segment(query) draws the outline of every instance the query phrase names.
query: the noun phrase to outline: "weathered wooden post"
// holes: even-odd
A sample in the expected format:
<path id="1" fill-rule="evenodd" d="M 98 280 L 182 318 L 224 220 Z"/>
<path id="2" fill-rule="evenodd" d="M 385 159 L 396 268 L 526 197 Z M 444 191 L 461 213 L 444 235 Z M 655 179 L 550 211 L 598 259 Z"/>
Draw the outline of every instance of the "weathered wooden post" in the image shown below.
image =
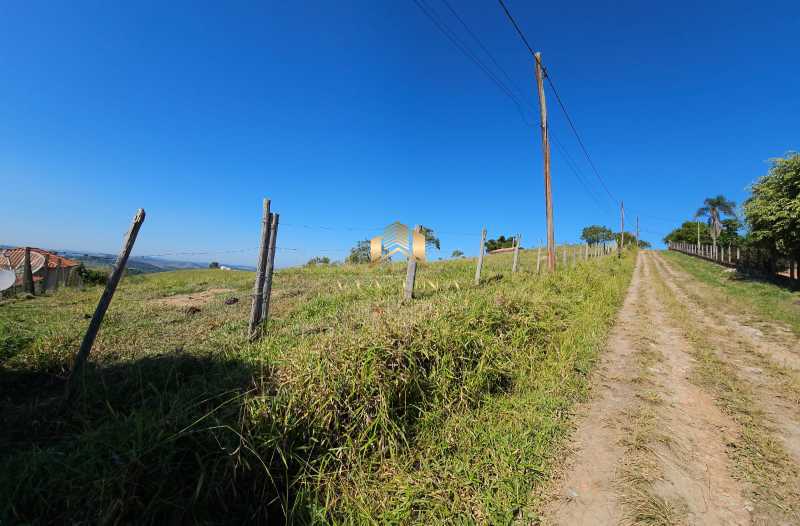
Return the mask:
<path id="1" fill-rule="evenodd" d="M 412 250 L 409 254 L 408 259 L 406 279 L 404 289 L 404 301 L 409 301 L 413 299 L 417 266 L 417 261 Z M 421 232 L 421 227 L 417 224 L 413 231 L 417 233 Z M 478 274 L 476 280 L 480 279 Z M 483 231 L 485 237 L 485 228 Z M 480 261 L 479 263 L 479 271 L 480 269 Z M 482 256 L 481 261 L 482 263 Z"/>
<path id="2" fill-rule="evenodd" d="M 270 229 L 270 199 L 264 199 L 262 213 L 262 225 L 258 260 L 254 285 L 250 319 L 249 324 L 249 340 L 254 340 L 258 334 L 258 325 L 261 320 L 263 301 L 264 286 L 266 278 L 266 268 L 268 260 L 268 253 Z"/>
<path id="3" fill-rule="evenodd" d="M 537 261 L 536 270 L 537 276 L 540 272 L 541 262 L 541 253 L 543 240 L 540 239 L 540 242 L 538 247 L 537 248 Z"/>
<path id="4" fill-rule="evenodd" d="M 279 221 L 279 214 L 275 213 L 270 213 L 270 224 L 269 247 L 263 297 L 263 304 L 261 316 L 261 323 L 264 324 L 268 322 L 271 293 L 273 278 L 274 264 L 276 248 L 276 243 Z"/>
<path id="5" fill-rule="evenodd" d="M 23 287 L 24 291 L 30 294 L 35 294 L 32 270 L 31 263 L 30 247 L 24 247 Z"/>
<path id="6" fill-rule="evenodd" d="M 485 227 L 482 230 L 480 247 L 479 252 L 477 263 L 476 271 L 474 280 L 474 284 L 477 285 L 480 283 L 481 273 L 483 264 L 485 247 L 486 237 L 487 232 Z"/>
<path id="7" fill-rule="evenodd" d="M 512 266 L 512 272 L 518 272 L 518 260 L 519 256 L 520 244 L 521 235 L 517 234 L 515 241 L 514 252 Z"/>
<path id="8" fill-rule="evenodd" d="M 145 218 L 145 210 L 140 208 L 134 217 L 130 228 L 124 239 L 122 248 L 117 258 L 95 311 L 92 317 L 75 360 L 71 373 L 67 380 L 65 397 L 68 402 L 74 392 L 74 387 L 82 371 L 85 362 L 90 352 L 106 312 L 111 302 L 116 289 L 124 273 L 126 265 L 141 226 Z"/>
<path id="9" fill-rule="evenodd" d="M 567 249 L 566 244 L 563 248 L 562 246 L 562 263 L 565 268 L 566 268 L 567 264 Z"/>
<path id="10" fill-rule="evenodd" d="M 48 283 L 50 279 L 49 272 L 49 253 L 44 253 L 44 263 L 42 269 L 42 278 L 41 283 L 42 285 L 40 291 L 43 295 L 47 292 L 48 288 Z"/>

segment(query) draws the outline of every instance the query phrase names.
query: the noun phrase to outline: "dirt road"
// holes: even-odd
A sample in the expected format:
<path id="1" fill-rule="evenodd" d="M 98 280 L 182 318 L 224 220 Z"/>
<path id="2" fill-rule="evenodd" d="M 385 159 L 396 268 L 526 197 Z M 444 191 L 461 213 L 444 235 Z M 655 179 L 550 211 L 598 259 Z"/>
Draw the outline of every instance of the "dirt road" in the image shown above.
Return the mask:
<path id="1" fill-rule="evenodd" d="M 580 411 L 570 457 L 559 486 L 543 521 L 548 524 L 580 525 L 617 524 L 800 524 L 800 345 L 787 328 L 738 310 L 720 291 L 709 288 L 673 266 L 656 252 L 641 252 L 629 292 L 596 373 L 592 398 Z"/>

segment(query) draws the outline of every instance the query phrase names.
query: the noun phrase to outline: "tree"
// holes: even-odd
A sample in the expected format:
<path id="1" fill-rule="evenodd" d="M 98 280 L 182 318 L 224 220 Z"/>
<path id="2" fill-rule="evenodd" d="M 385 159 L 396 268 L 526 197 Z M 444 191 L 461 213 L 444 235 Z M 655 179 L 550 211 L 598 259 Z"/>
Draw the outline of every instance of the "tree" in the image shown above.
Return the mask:
<path id="1" fill-rule="evenodd" d="M 108 282 L 109 272 L 102 270 L 88 268 L 81 262 L 76 271 L 84 285 L 104 285 Z"/>
<path id="2" fill-rule="evenodd" d="M 635 233 L 624 231 L 625 245 L 626 249 L 631 246 L 635 243 L 636 237 Z M 621 244 L 621 235 L 618 231 L 612 234 L 612 239 L 615 240 L 618 245 Z M 640 239 L 638 245 L 639 248 L 648 248 L 651 246 L 649 242 Z"/>
<path id="3" fill-rule="evenodd" d="M 614 239 L 614 235 L 611 230 L 606 227 L 599 225 L 592 225 L 583 228 L 581 236 L 581 239 L 592 245 L 595 244 L 610 241 Z"/>
<path id="4" fill-rule="evenodd" d="M 310 259 L 306 264 L 306 266 L 329 265 L 331 262 L 330 258 L 326 256 L 317 256 Z"/>
<path id="5" fill-rule="evenodd" d="M 722 230 L 718 239 L 719 244 L 723 246 L 742 246 L 744 242 L 744 238 L 739 233 L 743 226 L 740 220 L 736 218 L 722 219 Z"/>
<path id="6" fill-rule="evenodd" d="M 211 269 L 218 269 L 220 268 L 220 264 L 218 262 L 214 261 L 213 261 L 209 264 L 208 268 Z"/>
<path id="7" fill-rule="evenodd" d="M 708 217 L 708 223 L 714 247 L 717 247 L 717 240 L 723 228 L 722 219 L 721 215 L 736 216 L 735 209 L 736 203 L 728 200 L 721 194 L 715 197 L 706 198 L 703 206 L 696 212 L 695 217 Z"/>
<path id="8" fill-rule="evenodd" d="M 743 206 L 745 219 L 753 242 L 762 247 L 794 259 L 800 259 L 800 153 L 792 152 L 784 158 L 773 159 L 768 174 L 760 178 L 751 188 L 752 195 L 745 202 Z"/>
<path id="9" fill-rule="evenodd" d="M 424 226 L 421 226 L 421 232 L 425 237 L 425 241 L 426 245 L 434 246 L 438 251 L 440 248 L 440 242 L 439 238 L 434 235 L 433 229 L 428 228 Z"/>
<path id="10" fill-rule="evenodd" d="M 662 239 L 666 243 L 687 243 L 696 244 L 698 241 L 697 233 L 699 228 L 700 234 L 700 244 L 708 244 L 712 242 L 709 227 L 704 223 L 696 221 L 686 221 L 679 228 L 675 229 Z"/>
<path id="11" fill-rule="evenodd" d="M 451 257 L 455 258 L 459 258 L 464 256 L 464 253 L 460 250 L 457 249 L 452 252 Z"/>
<path id="12" fill-rule="evenodd" d="M 491 251 L 496 250 L 502 248 L 509 248 L 513 246 L 514 240 L 513 236 L 506 238 L 503 234 L 496 239 L 491 239 L 487 240 L 485 244 L 487 251 Z"/>
<path id="13" fill-rule="evenodd" d="M 370 241 L 368 238 L 357 243 L 355 247 L 351 248 L 350 255 L 345 259 L 349 263 L 353 263 L 357 264 L 370 262 Z"/>

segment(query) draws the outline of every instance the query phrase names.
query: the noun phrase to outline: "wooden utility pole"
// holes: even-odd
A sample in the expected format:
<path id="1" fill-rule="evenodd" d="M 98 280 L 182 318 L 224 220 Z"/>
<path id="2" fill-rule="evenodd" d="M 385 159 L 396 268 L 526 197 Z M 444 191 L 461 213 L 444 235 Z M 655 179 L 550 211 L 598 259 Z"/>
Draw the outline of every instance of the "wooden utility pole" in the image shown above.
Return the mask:
<path id="1" fill-rule="evenodd" d="M 540 109 L 540 116 L 543 156 L 544 162 L 544 181 L 546 208 L 547 234 L 548 248 L 548 271 L 555 271 L 556 261 L 553 221 L 553 211 L 550 166 L 549 132 L 548 132 L 546 103 L 543 83 L 544 75 L 541 59 L 541 53 L 537 52 L 535 55 L 537 84 Z"/>
<path id="2" fill-rule="evenodd" d="M 34 284 L 32 271 L 31 260 L 31 253 L 29 247 L 25 247 L 24 250 L 23 285 L 24 291 L 32 295 L 35 294 Z"/>
<path id="3" fill-rule="evenodd" d="M 267 262 L 263 296 L 263 303 L 261 315 L 262 323 L 268 322 L 271 293 L 273 278 L 274 264 L 276 248 L 276 243 L 279 221 L 279 214 L 275 213 L 270 213 L 270 224 L 269 247 Z"/>
<path id="4" fill-rule="evenodd" d="M 477 286 L 480 282 L 480 280 L 484 257 L 485 245 L 487 232 L 485 227 L 482 230 L 480 247 L 475 276 L 474 282 Z"/>
<path id="5" fill-rule="evenodd" d="M 117 258 L 104 290 L 85 334 L 66 385 L 66 398 L 68 402 L 74 391 L 74 385 L 80 374 L 92 347 L 106 312 L 109 307 L 118 284 L 124 273 L 126 265 L 141 226 L 145 218 L 145 211 L 140 208 L 134 217 L 130 228 L 124 239 L 122 248 Z"/>
<path id="6" fill-rule="evenodd" d="M 254 340 L 258 334 L 258 325 L 261 320 L 263 301 L 264 286 L 266 277 L 266 270 L 268 259 L 268 253 L 270 230 L 270 199 L 263 199 L 262 224 L 258 262 L 254 286 L 250 320 L 249 323 L 249 340 Z"/>
<path id="7" fill-rule="evenodd" d="M 621 257 L 622 253 L 624 249 L 625 236 L 624 227 L 624 204 L 621 200 L 620 204 L 621 222 L 621 232 L 620 243 L 618 246 L 618 257 Z"/>
<path id="8" fill-rule="evenodd" d="M 640 233 L 639 226 L 639 217 L 637 214 L 636 219 L 636 248 L 640 247 L 639 246 Z"/>
<path id="9" fill-rule="evenodd" d="M 413 299 L 417 267 L 417 261 L 412 250 L 409 254 L 408 258 L 407 273 L 404 289 L 404 300 L 409 301 Z M 416 225 L 414 229 L 414 233 L 420 233 L 421 229 L 420 225 Z M 484 230 L 484 237 L 485 235 L 485 228 Z"/>
<path id="10" fill-rule="evenodd" d="M 515 241 L 515 245 L 513 259 L 512 268 L 512 272 L 517 272 L 518 268 L 518 260 L 519 256 L 520 244 L 521 235 L 517 234 Z"/>

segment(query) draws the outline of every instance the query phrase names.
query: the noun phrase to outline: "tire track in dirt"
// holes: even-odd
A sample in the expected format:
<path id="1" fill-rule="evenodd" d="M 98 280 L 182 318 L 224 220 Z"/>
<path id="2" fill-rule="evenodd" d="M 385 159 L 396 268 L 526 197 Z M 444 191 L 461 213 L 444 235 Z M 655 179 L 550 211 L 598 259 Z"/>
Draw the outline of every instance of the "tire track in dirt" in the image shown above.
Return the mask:
<path id="1" fill-rule="evenodd" d="M 637 523 L 749 524 L 748 501 L 744 498 L 741 484 L 731 477 L 725 447 L 726 437 L 732 434 L 736 424 L 718 410 L 712 398 L 688 380 L 692 364 L 688 351 L 690 347 L 678 328 L 672 326 L 654 290 L 648 254 L 642 254 L 638 259 L 631 286 L 601 361 L 599 377 L 601 383 L 587 407 L 573 439 L 575 452 L 561 485 L 560 497 L 552 504 L 546 516 L 546 522 L 567 525 Z"/>
<path id="2" fill-rule="evenodd" d="M 694 304 L 698 303 L 697 297 L 704 296 L 714 303 L 716 311 L 720 316 L 714 319 L 715 325 L 722 325 L 728 329 L 728 333 L 748 343 L 777 364 L 800 371 L 800 341 L 789 328 L 775 321 L 762 320 L 753 314 L 738 313 L 734 306 L 729 302 L 724 293 L 700 282 L 686 272 L 676 269 L 660 255 L 653 255 L 660 270 L 671 278 L 670 282 L 680 287 L 687 298 L 691 299 Z M 691 290 L 687 285 L 691 283 Z"/>
<path id="3" fill-rule="evenodd" d="M 570 444 L 574 452 L 569 462 L 571 466 L 562 482 L 562 490 L 547 510 L 548 522 L 569 525 L 617 524 L 623 519 L 614 484 L 617 469 L 624 450 L 621 443 L 625 433 L 619 424 L 623 413 L 634 403 L 634 386 L 625 380 L 636 374 L 635 349 L 630 343 L 629 327 L 636 325 L 637 307 L 641 286 L 642 266 L 637 262 L 630 286 L 615 326 L 610 333 L 606 351 L 601 356 L 595 376 L 591 401 L 579 409 L 579 424 Z"/>
<path id="4" fill-rule="evenodd" d="M 660 494 L 686 502 L 687 520 L 690 524 L 737 525 L 749 524 L 751 504 L 744 498 L 741 484 L 731 476 L 725 445 L 735 436 L 736 424 L 718 409 L 712 397 L 689 380 L 695 360 L 689 354 L 690 346 L 680 330 L 668 316 L 651 283 L 646 292 L 652 329 L 659 332 L 658 349 L 664 358 L 664 367 L 658 370 L 658 384 L 666 402 L 665 406 L 659 409 L 674 445 L 656 452 L 665 470 L 663 479 L 656 482 L 655 489 Z M 646 263 L 647 282 L 652 282 L 652 254 L 646 252 L 641 256 Z"/>
<path id="5" fill-rule="evenodd" d="M 756 333 L 738 330 L 738 322 L 732 320 L 730 316 L 720 319 L 714 316 L 689 295 L 686 289 L 700 285 L 690 276 L 670 270 L 669 264 L 659 255 L 653 255 L 656 268 L 670 279 L 663 279 L 666 285 L 708 335 L 713 337 L 715 351 L 728 362 L 736 366 L 737 374 L 751 385 L 754 398 L 760 410 L 764 413 L 784 447 L 798 465 L 800 465 L 800 399 L 796 391 L 798 379 L 792 371 L 781 370 L 779 366 L 775 367 L 776 355 L 770 351 L 770 345 L 757 339 Z M 739 339 L 732 340 L 728 336 L 732 332 L 739 334 Z M 682 282 L 683 286 L 677 284 L 678 280 Z"/>
<path id="6" fill-rule="evenodd" d="M 800 470 L 796 459 L 787 447 L 797 440 L 792 426 L 780 425 L 786 423 L 776 420 L 777 409 L 769 406 L 771 393 L 755 384 L 751 374 L 754 368 L 743 366 L 749 360 L 767 360 L 758 354 L 741 348 L 741 342 L 734 343 L 718 334 L 719 325 L 707 306 L 693 301 L 667 272 L 660 255 L 654 255 L 657 278 L 655 283 L 669 305 L 671 317 L 678 322 L 686 335 L 693 343 L 694 355 L 698 362 L 693 380 L 713 394 L 717 405 L 738 424 L 739 429 L 736 439 L 730 443 L 727 451 L 738 476 L 748 481 L 753 502 L 753 522 L 757 524 L 800 524 Z M 694 285 L 693 280 L 681 284 L 688 288 Z"/>

